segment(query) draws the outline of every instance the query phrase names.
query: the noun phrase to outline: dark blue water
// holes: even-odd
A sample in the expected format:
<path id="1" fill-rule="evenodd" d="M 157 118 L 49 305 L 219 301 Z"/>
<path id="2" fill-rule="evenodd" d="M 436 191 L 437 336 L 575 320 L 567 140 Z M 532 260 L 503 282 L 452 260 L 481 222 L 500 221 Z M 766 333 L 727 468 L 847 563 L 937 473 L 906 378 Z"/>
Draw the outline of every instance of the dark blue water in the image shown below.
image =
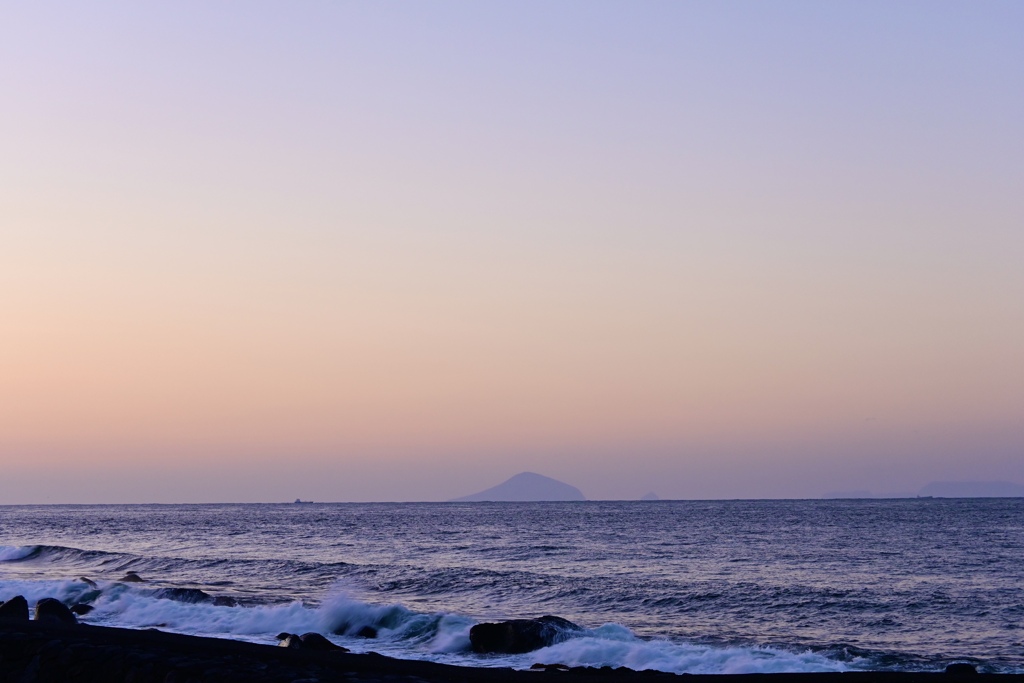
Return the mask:
<path id="1" fill-rule="evenodd" d="M 913 499 L 829 501 L 688 501 L 548 503 L 75 506 L 0 506 L 0 600 L 21 592 L 31 601 L 47 595 L 92 601 L 97 610 L 83 619 L 94 623 L 164 629 L 270 642 L 279 631 L 341 631 L 330 637 L 354 650 L 483 666 L 527 666 L 537 661 L 697 672 L 786 671 L 862 669 L 940 669 L 952 661 L 973 661 L 992 671 L 1024 671 L 1024 499 Z M 476 622 L 556 613 L 588 629 L 580 636 L 527 655 L 500 657 L 474 655 L 468 648 L 468 629 Z M 189 602 L 162 589 L 195 588 L 236 603 Z M 370 641 L 349 635 L 368 623 L 380 629 L 379 638 Z M 136 585 L 117 582 L 129 569 L 147 580 Z M 99 582 L 99 596 L 79 576 Z"/>

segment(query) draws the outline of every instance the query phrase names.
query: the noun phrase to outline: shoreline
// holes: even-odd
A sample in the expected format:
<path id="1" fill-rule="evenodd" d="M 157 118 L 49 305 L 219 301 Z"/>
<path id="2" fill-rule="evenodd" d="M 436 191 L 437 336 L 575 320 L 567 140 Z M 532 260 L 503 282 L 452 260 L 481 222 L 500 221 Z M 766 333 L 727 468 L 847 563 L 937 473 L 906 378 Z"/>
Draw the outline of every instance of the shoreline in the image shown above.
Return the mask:
<path id="1" fill-rule="evenodd" d="M 788 680 L 803 683 L 943 683 L 988 680 L 1004 683 L 1024 683 L 1024 674 L 991 674 L 928 672 L 861 672 L 724 674 L 676 674 L 653 671 L 584 668 L 535 670 L 473 667 L 392 658 L 373 653 L 359 654 L 286 648 L 243 641 L 169 633 L 156 630 L 138 630 L 80 624 L 0 621 L 0 683 L 58 681 L 156 683 L 314 683 L 379 683 L 405 681 L 421 683 L 461 682 L 542 683 L 547 680 L 568 683 L 673 683 L 781 683 Z"/>

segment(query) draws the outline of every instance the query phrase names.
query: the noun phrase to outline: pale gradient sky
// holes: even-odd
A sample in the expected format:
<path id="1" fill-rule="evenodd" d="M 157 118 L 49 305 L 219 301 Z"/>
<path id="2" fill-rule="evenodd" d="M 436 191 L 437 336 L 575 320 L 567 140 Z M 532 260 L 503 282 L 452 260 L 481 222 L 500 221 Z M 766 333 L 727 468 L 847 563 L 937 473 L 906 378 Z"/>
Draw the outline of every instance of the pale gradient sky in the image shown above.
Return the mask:
<path id="1" fill-rule="evenodd" d="M 913 491 L 935 479 L 1024 479 L 1024 2 L 580 2 L 16 3 L 0 10 L 0 503 L 450 499 L 528 469 L 569 481 L 591 498 L 682 497 L 815 497 L 832 490 Z"/>

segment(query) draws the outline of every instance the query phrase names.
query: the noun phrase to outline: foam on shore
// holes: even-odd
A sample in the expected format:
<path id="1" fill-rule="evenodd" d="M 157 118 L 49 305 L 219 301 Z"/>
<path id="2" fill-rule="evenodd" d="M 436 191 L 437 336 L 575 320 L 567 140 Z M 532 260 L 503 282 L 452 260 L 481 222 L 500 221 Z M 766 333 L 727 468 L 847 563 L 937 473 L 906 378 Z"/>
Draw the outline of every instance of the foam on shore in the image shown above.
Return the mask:
<path id="1" fill-rule="evenodd" d="M 80 620 L 97 625 L 142 629 L 153 628 L 191 635 L 241 639 L 261 643 L 273 643 L 278 632 L 318 632 L 354 651 L 377 651 L 390 656 L 481 667 L 527 668 L 537 662 L 596 667 L 607 666 L 657 670 L 675 673 L 747 673 L 844 671 L 850 665 L 813 652 L 794 652 L 768 647 L 724 647 L 638 637 L 623 625 L 609 624 L 583 631 L 564 641 L 524 655 L 477 655 L 471 652 L 469 630 L 477 621 L 463 615 L 439 612 L 429 613 L 417 612 L 400 605 L 370 604 L 337 592 L 317 606 L 296 602 L 231 606 L 162 597 L 162 587 L 101 581 L 98 589 L 80 580 L 68 581 L 0 581 L 0 599 L 23 594 L 31 604 L 45 597 L 54 597 L 68 604 L 89 601 L 94 610 Z M 373 628 L 378 637 L 369 639 L 356 636 L 363 628 Z"/>

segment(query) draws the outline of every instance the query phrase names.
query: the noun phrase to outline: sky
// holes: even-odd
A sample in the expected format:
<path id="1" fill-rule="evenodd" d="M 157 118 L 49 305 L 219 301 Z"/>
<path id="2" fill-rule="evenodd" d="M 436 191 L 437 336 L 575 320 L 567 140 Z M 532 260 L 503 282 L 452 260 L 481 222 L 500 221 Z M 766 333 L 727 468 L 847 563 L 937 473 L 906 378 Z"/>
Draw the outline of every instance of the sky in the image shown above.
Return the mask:
<path id="1" fill-rule="evenodd" d="M 1015 1 L 659 2 L 203 2 L 8 3 L 0 16 L 0 504 L 55 503 L 445 500 L 481 490 L 525 469 L 567 481 L 594 499 L 816 497 L 835 490 L 916 491 L 932 480 L 1024 480 L 1024 4 Z"/>

